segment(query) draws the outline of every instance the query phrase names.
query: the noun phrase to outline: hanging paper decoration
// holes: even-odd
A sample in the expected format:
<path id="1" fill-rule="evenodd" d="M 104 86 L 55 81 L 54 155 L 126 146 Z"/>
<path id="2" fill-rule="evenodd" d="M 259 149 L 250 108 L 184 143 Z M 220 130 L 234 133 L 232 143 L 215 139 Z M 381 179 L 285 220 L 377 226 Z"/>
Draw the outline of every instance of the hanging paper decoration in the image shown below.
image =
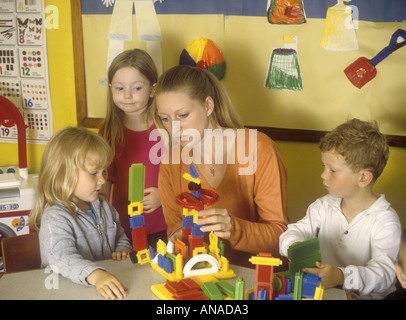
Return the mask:
<path id="1" fill-rule="evenodd" d="M 352 84 L 358 88 L 362 87 L 376 76 L 377 72 L 376 65 L 395 51 L 400 48 L 406 45 L 406 31 L 402 29 L 398 29 L 392 36 L 389 45 L 379 52 L 375 57 L 370 60 L 364 57 L 360 57 L 345 69 L 344 72 Z M 403 41 L 398 42 L 398 38 L 403 38 Z"/>
<path id="2" fill-rule="evenodd" d="M 269 23 L 276 24 L 298 24 L 306 22 L 305 14 L 302 0 L 272 0 L 267 11 L 267 15 Z"/>
<path id="3" fill-rule="evenodd" d="M 225 62 L 223 54 L 220 50 L 214 43 L 212 40 L 202 37 L 200 37 L 190 42 L 183 50 L 180 56 L 179 65 L 189 65 L 198 67 L 202 69 L 205 69 L 211 72 L 220 80 L 224 77 L 226 68 Z"/>
<path id="4" fill-rule="evenodd" d="M 349 2 L 352 0 L 338 0 L 335 6 L 328 8 L 320 46 L 327 50 L 340 51 L 345 51 L 358 50 L 358 43 L 355 31 L 354 24 L 352 17 L 352 10 L 350 6 L 344 5 L 344 2 Z"/>
<path id="5" fill-rule="evenodd" d="M 265 82 L 265 87 L 269 89 L 288 91 L 298 91 L 303 90 L 303 83 L 300 71 L 297 50 L 297 43 L 296 41 L 297 37 L 285 35 L 284 38 L 284 48 L 278 48 L 273 50 L 270 59 L 267 76 Z"/>

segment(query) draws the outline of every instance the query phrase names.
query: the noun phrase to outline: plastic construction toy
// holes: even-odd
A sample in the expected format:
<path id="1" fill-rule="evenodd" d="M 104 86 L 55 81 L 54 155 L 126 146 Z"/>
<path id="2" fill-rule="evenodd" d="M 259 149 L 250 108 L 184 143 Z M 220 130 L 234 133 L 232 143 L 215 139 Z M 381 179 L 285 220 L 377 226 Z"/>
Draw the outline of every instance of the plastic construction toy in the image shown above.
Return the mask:
<path id="1" fill-rule="evenodd" d="M 277 258 L 273 258 L 271 254 L 261 253 L 249 259 L 250 262 L 256 265 L 256 284 L 255 289 L 249 293 L 249 300 L 321 300 L 325 289 L 321 283 L 321 279 L 316 275 L 304 273 L 300 270 L 305 267 L 314 267 L 316 262 L 321 260 L 319 241 L 318 238 L 314 238 L 294 245 L 288 249 L 289 267 L 288 271 L 281 272 L 274 274 L 273 271 L 274 267 L 282 265 L 282 261 Z"/>
<path id="2" fill-rule="evenodd" d="M 201 189 L 201 183 L 193 164 L 189 168 L 189 172 L 182 176 L 189 181 L 189 192 L 183 192 L 175 198 L 176 203 L 182 208 L 183 216 L 182 240 L 178 239 L 175 243 L 170 241 L 166 244 L 162 239 L 157 242 L 156 249 L 148 245 L 144 222 L 142 202 L 143 198 L 145 167 L 141 164 L 133 164 L 129 171 L 129 198 L 128 213 L 130 217 L 130 224 L 132 231 L 133 248 L 135 253 L 131 255 L 133 263 L 150 263 L 151 267 L 158 272 L 169 281 L 165 284 L 155 285 L 150 288 L 160 299 L 177 299 L 192 298 L 199 299 L 203 298 L 218 299 L 232 293 L 232 287 L 221 282 L 218 287 L 212 285 L 220 279 L 229 279 L 235 277 L 234 271 L 230 268 L 228 259 L 224 255 L 224 244 L 212 231 L 209 235 L 209 245 L 204 242 L 205 234 L 196 223 L 198 217 L 197 212 L 217 202 L 220 198 L 214 191 Z M 188 279 L 195 281 L 200 289 L 196 290 L 195 286 Z M 239 297 L 243 286 L 239 281 Z"/>

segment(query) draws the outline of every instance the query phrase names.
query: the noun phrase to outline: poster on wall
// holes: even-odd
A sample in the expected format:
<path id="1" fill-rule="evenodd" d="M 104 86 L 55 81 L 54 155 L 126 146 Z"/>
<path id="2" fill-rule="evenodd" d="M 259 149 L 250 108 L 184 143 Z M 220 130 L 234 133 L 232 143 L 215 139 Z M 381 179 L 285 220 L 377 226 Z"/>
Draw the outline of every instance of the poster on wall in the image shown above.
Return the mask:
<path id="1" fill-rule="evenodd" d="M 45 15 L 44 0 L 0 0 L 0 94 L 11 101 L 21 112 L 27 125 L 26 136 L 28 142 L 46 144 L 52 135 L 52 113 L 49 88 L 47 54 L 46 45 Z M 0 141 L 17 143 L 17 126 L 7 128 L 0 126 Z"/>

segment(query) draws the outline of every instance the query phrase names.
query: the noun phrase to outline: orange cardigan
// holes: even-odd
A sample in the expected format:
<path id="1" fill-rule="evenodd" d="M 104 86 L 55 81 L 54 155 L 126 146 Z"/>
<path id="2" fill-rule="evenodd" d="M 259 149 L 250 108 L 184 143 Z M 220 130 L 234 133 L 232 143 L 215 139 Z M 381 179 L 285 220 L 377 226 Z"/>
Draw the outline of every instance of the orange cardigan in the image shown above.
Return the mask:
<path id="1" fill-rule="evenodd" d="M 199 176 L 203 189 L 209 189 L 214 190 L 221 198 L 213 207 L 226 208 L 233 220 L 233 229 L 231 237 L 226 241 L 222 240 L 226 245 L 225 256 L 233 263 L 246 265 L 245 259 L 260 252 L 272 253 L 273 256 L 279 256 L 279 236 L 286 230 L 288 221 L 287 214 L 287 194 L 286 187 L 287 181 L 285 165 L 280 153 L 273 141 L 263 133 L 257 132 L 257 151 L 254 155 L 257 159 L 257 167 L 255 173 L 250 175 L 240 175 L 238 169 L 245 166 L 235 161 L 235 164 L 229 164 L 223 179 L 219 186 L 215 189 L 211 188 L 205 180 L 203 176 Z M 182 177 L 185 172 L 189 173 L 189 165 L 184 163 L 176 164 L 167 164 L 161 163 L 158 183 L 161 202 L 166 222 L 168 227 L 167 232 L 169 237 L 182 226 L 182 208 L 175 203 L 175 197 L 182 192 L 188 191 L 188 181 Z M 245 129 L 245 148 L 247 156 L 249 148 L 248 129 Z M 245 255 L 241 252 L 250 253 Z M 168 150 L 170 155 L 172 150 Z"/>

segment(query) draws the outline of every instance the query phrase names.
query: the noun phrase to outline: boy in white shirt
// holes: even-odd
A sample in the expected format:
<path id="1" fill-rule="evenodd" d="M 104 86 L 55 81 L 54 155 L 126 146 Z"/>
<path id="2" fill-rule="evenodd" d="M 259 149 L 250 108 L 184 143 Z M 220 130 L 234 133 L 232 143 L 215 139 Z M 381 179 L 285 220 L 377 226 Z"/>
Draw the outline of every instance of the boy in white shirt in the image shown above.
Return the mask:
<path id="1" fill-rule="evenodd" d="M 293 244 L 315 237 L 319 237 L 322 262 L 316 264 L 316 268 L 305 268 L 301 271 L 319 275 L 325 288 L 338 287 L 351 291 L 354 297 L 380 299 L 393 290 L 396 276 L 394 267 L 399 247 L 401 229 L 398 215 L 383 195 L 378 195 L 373 192 L 373 185 L 382 172 L 388 160 L 389 150 L 385 137 L 380 133 L 376 124 L 354 119 L 341 125 L 323 137 L 320 144 L 321 157 L 324 168 L 321 176 L 323 184 L 329 193 L 310 205 L 304 218 L 296 223 L 289 224 L 287 231 L 280 236 L 280 254 L 287 257 L 287 249 Z"/>

